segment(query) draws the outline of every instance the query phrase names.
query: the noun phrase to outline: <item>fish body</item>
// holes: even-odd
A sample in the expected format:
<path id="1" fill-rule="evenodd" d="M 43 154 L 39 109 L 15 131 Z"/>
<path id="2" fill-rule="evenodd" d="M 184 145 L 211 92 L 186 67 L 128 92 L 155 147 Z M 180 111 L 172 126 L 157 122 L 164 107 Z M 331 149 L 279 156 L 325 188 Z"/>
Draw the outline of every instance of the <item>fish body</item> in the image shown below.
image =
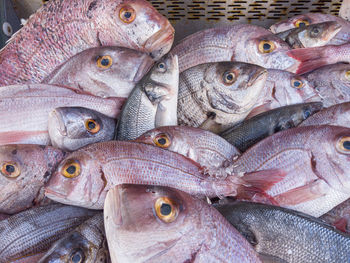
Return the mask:
<path id="1" fill-rule="evenodd" d="M 47 182 L 57 166 L 64 157 L 65 153 L 62 151 L 49 146 L 33 145 L 7 145 L 3 146 L 0 146 L 0 164 L 1 168 L 0 173 L 0 213 L 13 214 L 39 204 L 44 200 L 44 184 Z"/>
<path id="2" fill-rule="evenodd" d="M 177 107 L 178 99 L 179 79 L 178 60 L 177 56 L 169 56 L 164 58 L 155 65 L 150 71 L 136 86 L 123 107 L 118 123 L 116 137 L 117 140 L 130 140 L 135 139 L 142 134 L 147 131 L 160 126 L 177 125 Z"/>
<path id="3" fill-rule="evenodd" d="M 111 253 L 112 262 L 222 262 L 261 262 L 251 246 L 216 210 L 205 202 L 180 191 L 165 187 L 130 185 L 121 185 L 109 190 L 104 207 L 105 226 L 108 243 Z"/>
<path id="4" fill-rule="evenodd" d="M 178 104 L 178 124 L 183 125 L 202 128 L 216 133 L 226 129 L 243 120 L 250 112 L 260 98 L 268 75 L 266 70 L 259 66 L 245 63 L 235 62 L 220 62 L 218 63 L 207 63 L 193 67 L 185 71 L 180 74 Z"/>
<path id="5" fill-rule="evenodd" d="M 44 79 L 42 83 L 53 84 L 70 87 L 96 96 L 105 97 L 127 97 L 136 84 L 148 71 L 154 62 L 152 58 L 145 53 L 126 48 L 118 47 L 99 47 L 86 50 L 72 57 L 60 66 L 55 69 L 51 74 Z"/>
<path id="6" fill-rule="evenodd" d="M 325 214 L 320 217 L 325 222 L 334 226 L 339 230 L 348 234 L 350 234 L 350 199 L 347 199 L 347 200 L 335 207 L 331 210 Z"/>
<path id="7" fill-rule="evenodd" d="M 48 132 L 48 123 L 49 113 L 56 108 L 63 107 L 83 107 L 95 110 L 112 118 L 116 118 L 119 113 L 125 99 L 121 98 L 116 98 L 104 99 L 89 95 L 77 93 L 73 90 L 63 87 L 44 84 L 26 84 L 24 85 L 18 85 L 3 87 L 0 90 L 0 121 L 2 124 L 0 128 L 0 145 L 9 144 L 35 144 L 48 145 L 50 142 Z"/>
<path id="8" fill-rule="evenodd" d="M 48 126 L 48 131 L 51 143 L 53 146 L 66 151 L 73 151 L 89 144 L 104 141 L 108 141 L 114 139 L 116 120 L 100 113 L 96 111 L 80 107 L 63 107 L 61 108 L 57 108 L 49 113 Z"/>
<path id="9" fill-rule="evenodd" d="M 215 205 L 215 207 L 254 247 L 259 254 L 268 258 L 273 262 L 295 263 L 299 262 L 310 263 L 327 263 L 350 262 L 350 237 L 336 230 L 332 227 L 324 223 L 320 220 L 299 212 L 275 206 L 246 202 L 231 202 L 231 203 Z"/>
<path id="10" fill-rule="evenodd" d="M 86 220 L 93 216 L 96 212 L 81 208 L 62 205 L 60 203 L 51 205 L 30 209 L 12 216 L 4 220 L 0 221 L 1 236 L 0 245 L 0 262 L 3 263 L 11 262 L 23 258 L 27 258 L 31 255 L 35 255 L 46 251 L 50 246 L 54 242 L 68 232 L 72 230 Z"/>
<path id="11" fill-rule="evenodd" d="M 273 110 L 262 113 L 242 122 L 220 134 L 223 138 L 235 146 L 242 152 L 246 151 L 247 149 L 263 139 L 275 133 L 298 126 L 303 121 L 316 112 L 322 109 L 322 102 L 311 102 L 313 103 L 297 104 L 277 108 Z"/>
<path id="12" fill-rule="evenodd" d="M 255 64 L 267 68 L 281 69 L 286 70 L 294 65 L 296 61 L 284 53 L 290 49 L 289 45 L 266 29 L 258 26 L 247 24 L 238 24 L 233 26 L 212 28 L 200 31 L 188 36 L 177 44 L 170 53 L 178 55 L 179 59 L 179 67 L 180 73 L 185 70 L 200 64 L 215 62 L 230 61 L 235 61 Z"/>
<path id="13" fill-rule="evenodd" d="M 117 46 L 130 48 L 149 53 L 157 59 L 168 52 L 173 42 L 174 30 L 167 19 L 160 15 L 146 0 L 129 0 L 125 1 L 115 0 L 92 0 L 74 1 L 55 0 L 47 3 L 31 16 L 23 28 L 12 37 L 9 42 L 0 52 L 0 86 L 29 82 L 39 83 L 56 68 L 78 53 L 86 49 L 102 46 Z"/>

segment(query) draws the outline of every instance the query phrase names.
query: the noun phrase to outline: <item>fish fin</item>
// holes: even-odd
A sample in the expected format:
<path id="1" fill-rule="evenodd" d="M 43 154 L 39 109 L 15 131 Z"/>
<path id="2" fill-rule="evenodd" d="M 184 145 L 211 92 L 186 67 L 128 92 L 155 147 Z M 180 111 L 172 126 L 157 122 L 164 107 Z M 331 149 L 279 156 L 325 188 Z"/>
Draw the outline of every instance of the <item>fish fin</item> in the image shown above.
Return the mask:
<path id="1" fill-rule="evenodd" d="M 8 132 L 0 132 L 0 145 L 11 144 L 20 144 L 27 143 L 29 142 L 34 143 L 35 136 L 36 137 L 41 135 L 45 135 L 49 136 L 47 131 L 10 131 Z"/>
<path id="2" fill-rule="evenodd" d="M 276 256 L 271 255 L 262 253 L 258 253 L 260 260 L 264 263 L 288 263 L 288 262 Z"/>
<path id="3" fill-rule="evenodd" d="M 348 233 L 350 232 L 347 229 L 348 221 L 345 217 L 341 217 L 341 218 L 334 222 L 333 225 L 335 228 L 343 232 Z"/>

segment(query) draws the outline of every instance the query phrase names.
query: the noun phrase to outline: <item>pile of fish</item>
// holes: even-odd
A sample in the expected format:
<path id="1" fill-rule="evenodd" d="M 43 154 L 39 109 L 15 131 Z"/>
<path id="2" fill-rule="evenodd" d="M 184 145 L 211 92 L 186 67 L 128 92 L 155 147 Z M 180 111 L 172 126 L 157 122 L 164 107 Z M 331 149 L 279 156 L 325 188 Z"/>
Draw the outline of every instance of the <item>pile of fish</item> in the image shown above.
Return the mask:
<path id="1" fill-rule="evenodd" d="M 146 0 L 51 0 L 35 13 L 0 52 L 0 263 L 15 262 L 134 262 L 350 262 L 350 44 L 350 22 L 332 15 L 315 13 L 296 16 L 274 24 L 268 29 L 249 24 L 235 24 L 198 31 L 173 46 L 175 30 L 166 18 L 161 15 Z"/>

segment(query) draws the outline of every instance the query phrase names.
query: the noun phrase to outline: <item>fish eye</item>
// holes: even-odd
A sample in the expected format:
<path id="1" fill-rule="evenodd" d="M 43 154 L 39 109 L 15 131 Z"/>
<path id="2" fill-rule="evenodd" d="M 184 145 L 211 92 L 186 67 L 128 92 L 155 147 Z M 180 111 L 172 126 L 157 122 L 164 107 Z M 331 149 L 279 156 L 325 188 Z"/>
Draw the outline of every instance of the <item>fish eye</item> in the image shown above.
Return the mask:
<path id="1" fill-rule="evenodd" d="M 168 135 L 164 133 L 160 133 L 162 134 L 158 134 L 153 140 L 156 146 L 163 148 L 167 148 L 171 145 L 171 141 Z"/>
<path id="2" fill-rule="evenodd" d="M 304 27 L 309 25 L 310 23 L 310 22 L 304 19 L 300 19 L 298 20 L 294 23 L 295 27 Z"/>
<path id="3" fill-rule="evenodd" d="M 350 70 L 349 70 L 345 72 L 345 75 L 346 79 L 350 80 Z"/>
<path id="4" fill-rule="evenodd" d="M 161 197 L 156 200 L 156 201 L 154 206 L 157 217 L 161 220 L 166 223 L 170 223 L 176 220 L 177 217 L 179 213 L 179 207 L 175 201 L 167 197 Z"/>
<path id="5" fill-rule="evenodd" d="M 223 81 L 225 85 L 229 85 L 235 82 L 236 80 L 236 74 L 234 72 L 228 71 L 224 73 L 223 76 Z"/>
<path id="6" fill-rule="evenodd" d="M 304 119 L 306 119 L 311 115 L 311 111 L 308 109 L 304 111 Z"/>
<path id="7" fill-rule="evenodd" d="M 260 53 L 268 53 L 272 52 L 276 48 L 275 44 L 271 41 L 265 40 L 263 40 L 259 42 L 258 48 Z"/>
<path id="8" fill-rule="evenodd" d="M 80 163 L 76 160 L 71 160 L 73 159 L 69 160 L 68 160 L 62 168 L 61 172 L 64 177 L 69 178 L 73 178 L 78 176 L 79 175 L 80 175 L 81 168 Z"/>
<path id="9" fill-rule="evenodd" d="M 89 119 L 85 121 L 85 127 L 90 133 L 94 134 L 100 131 L 100 125 L 97 123 L 98 122 L 92 119 Z"/>
<path id="10" fill-rule="evenodd" d="M 98 67 L 103 69 L 107 69 L 111 67 L 113 62 L 112 57 L 108 55 L 104 55 L 106 56 L 102 56 L 98 57 L 97 61 L 97 65 Z"/>
<path id="11" fill-rule="evenodd" d="M 313 37 L 317 37 L 319 35 L 320 31 L 318 27 L 313 27 L 310 32 L 310 36 Z"/>
<path id="12" fill-rule="evenodd" d="M 70 262 L 73 263 L 80 263 L 84 261 L 85 259 L 85 257 L 83 251 L 81 249 L 77 249 L 79 250 L 76 250 L 71 254 L 70 258 Z"/>
<path id="13" fill-rule="evenodd" d="M 344 136 L 340 138 L 337 143 L 336 147 L 338 150 L 339 151 L 343 153 L 350 154 L 350 136 Z"/>
<path id="14" fill-rule="evenodd" d="M 3 162 L 1 166 L 1 174 L 9 178 L 15 178 L 19 176 L 20 174 L 20 169 L 16 162 Z"/>
<path id="15" fill-rule="evenodd" d="M 136 13 L 134 9 L 133 8 L 129 6 L 124 6 L 126 7 L 121 8 L 119 14 L 120 19 L 125 23 L 130 23 L 134 21 L 136 17 Z"/>
<path id="16" fill-rule="evenodd" d="M 166 66 L 164 62 L 159 62 L 157 65 L 158 70 L 161 72 L 165 72 L 166 70 Z"/>
<path id="17" fill-rule="evenodd" d="M 304 83 L 302 80 L 294 78 L 293 80 L 292 78 L 291 84 L 293 88 L 299 89 L 303 88 L 305 84 Z"/>

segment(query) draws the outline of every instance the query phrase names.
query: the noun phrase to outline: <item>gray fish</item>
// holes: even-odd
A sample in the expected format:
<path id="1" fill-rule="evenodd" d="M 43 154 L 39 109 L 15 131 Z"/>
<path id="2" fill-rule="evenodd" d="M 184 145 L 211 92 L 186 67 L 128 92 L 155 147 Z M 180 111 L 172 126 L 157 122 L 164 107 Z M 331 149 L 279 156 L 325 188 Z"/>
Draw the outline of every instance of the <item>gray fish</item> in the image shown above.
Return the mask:
<path id="1" fill-rule="evenodd" d="M 332 225 L 338 229 L 339 230 L 346 233 L 350 234 L 350 199 L 348 199 L 320 217 L 320 219 L 321 219 L 327 223 Z"/>
<path id="2" fill-rule="evenodd" d="M 322 109 L 322 102 L 310 102 L 312 103 L 298 104 L 277 108 L 257 115 L 227 130 L 219 135 L 243 152 L 256 143 L 269 136 L 280 131 L 295 127 L 314 113 Z"/>
<path id="3" fill-rule="evenodd" d="M 231 203 L 214 205 L 224 217 L 253 245 L 255 249 L 262 257 L 271 260 L 267 262 L 302 263 L 331 263 L 350 262 L 350 236 L 346 235 L 317 219 L 302 213 L 283 208 L 255 203 L 243 202 L 235 202 Z"/>
<path id="4" fill-rule="evenodd" d="M 104 141 L 112 140 L 114 136 L 115 130 L 116 120 L 96 111 L 90 109 L 79 107 L 62 107 L 56 109 L 49 113 L 48 126 L 48 130 L 52 146 L 68 151 L 74 151 L 86 145 L 93 143 Z"/>
<path id="5" fill-rule="evenodd" d="M 131 140 L 136 138 L 145 132 L 154 128 L 162 126 L 177 125 L 177 107 L 178 89 L 179 73 L 177 56 L 169 55 L 158 62 L 142 80 L 138 83 L 129 96 L 127 101 L 124 105 L 118 121 L 116 137 L 117 140 Z"/>

